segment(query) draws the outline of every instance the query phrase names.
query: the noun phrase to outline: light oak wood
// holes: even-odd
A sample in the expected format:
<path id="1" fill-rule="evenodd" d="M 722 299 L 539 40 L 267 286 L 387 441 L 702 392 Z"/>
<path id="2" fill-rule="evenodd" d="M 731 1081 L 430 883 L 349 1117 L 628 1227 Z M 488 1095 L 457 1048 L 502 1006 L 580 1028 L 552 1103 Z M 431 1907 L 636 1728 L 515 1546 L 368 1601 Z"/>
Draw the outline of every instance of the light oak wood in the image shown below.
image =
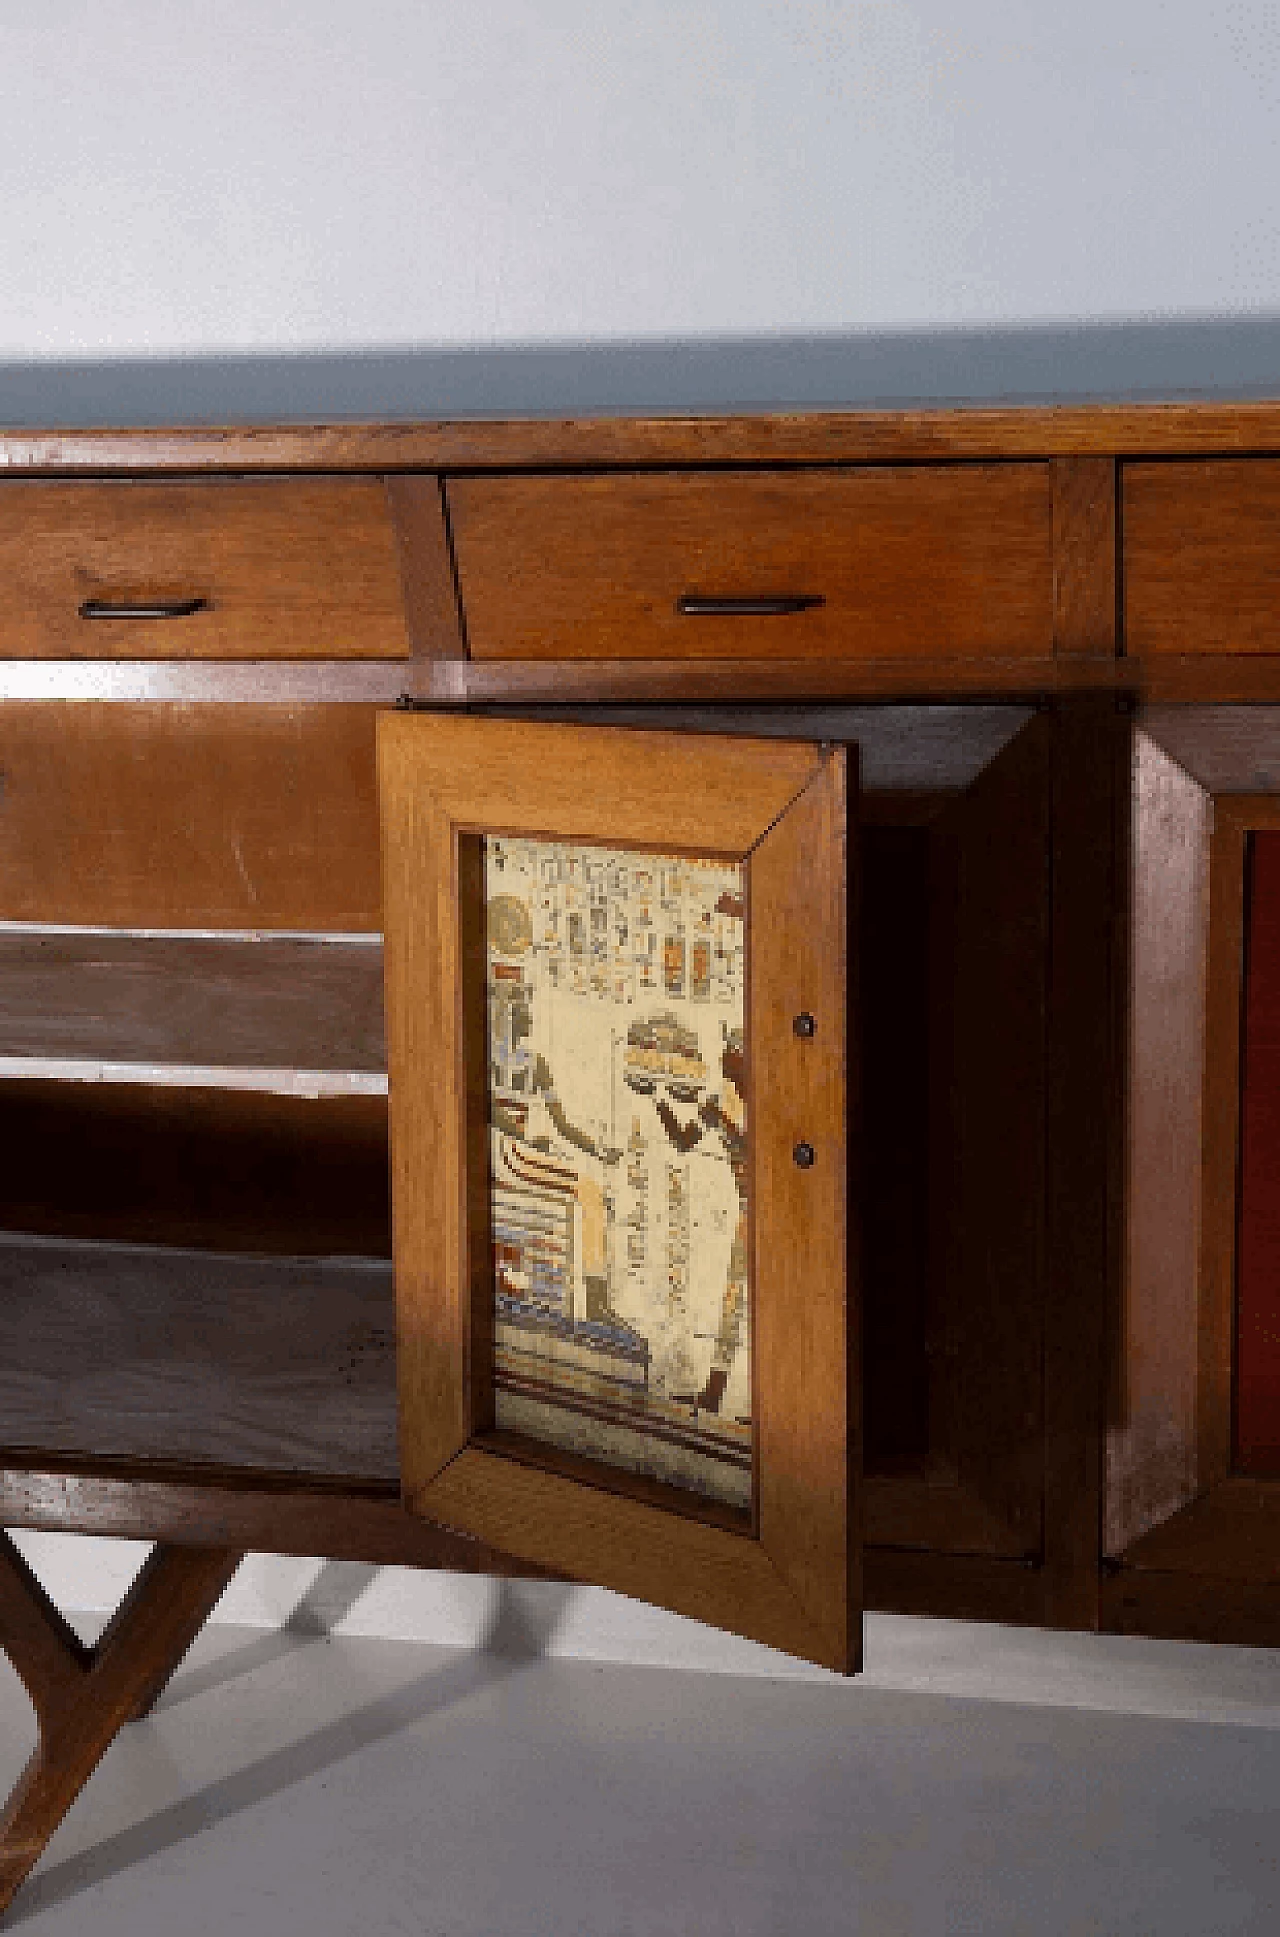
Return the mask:
<path id="1" fill-rule="evenodd" d="M 758 1528 L 761 1545 L 818 1632 L 825 1661 L 852 1671 L 861 1659 L 861 1403 L 860 1298 L 848 1208 L 846 1122 L 858 1072 L 849 1072 L 850 1009 L 856 1026 L 856 988 L 848 959 L 849 899 L 856 901 L 857 880 L 850 882 L 849 809 L 844 754 L 828 758 L 797 800 L 769 827 L 749 856 L 747 894 L 752 971 L 749 982 L 749 1108 L 754 1164 L 751 1183 L 757 1428 Z M 812 1169 L 797 1168 L 792 1151 L 803 1138 L 817 1153 Z M 790 1020 L 805 1011 L 815 1019 L 813 1038 L 797 1039 Z M 758 947 L 756 935 L 786 937 L 786 947 Z M 858 1187 L 855 1138 L 852 1183 Z"/>
<path id="2" fill-rule="evenodd" d="M 1046 466 L 1015 465 L 965 469 L 876 468 L 808 473 L 667 472 L 613 476 L 450 478 L 447 493 L 472 659 L 716 659 L 1050 657 L 1052 650 L 1050 489 Z M 824 601 L 812 610 L 766 617 L 692 616 L 678 610 L 685 595 L 732 598 L 806 594 Z"/>
<path id="3" fill-rule="evenodd" d="M 379 729 L 384 822 L 388 1045 L 390 1060 L 402 1467 L 406 1501 L 428 1517 L 577 1578 L 592 1579 L 848 1670 L 857 1650 L 847 1529 L 849 1472 L 843 1120 L 844 904 L 843 755 L 797 744 L 427 716 L 387 716 Z M 488 1261 L 468 1224 L 474 1162 L 461 976 L 470 918 L 460 891 L 459 834 L 481 829 L 729 856 L 761 862 L 765 918 L 749 922 L 750 986 L 747 1068 L 771 1072 L 780 1143 L 789 1164 L 798 1116 L 816 1111 L 814 1188 L 802 1197 L 778 1179 L 779 1153 L 767 1157 L 755 1201 L 756 1315 L 770 1344 L 757 1354 L 759 1539 L 697 1516 L 692 1498 L 679 1511 L 649 1504 L 597 1472 L 593 1485 L 469 1442 L 485 1416 L 474 1400 L 471 1302 L 486 1295 Z M 824 1066 L 813 1091 L 803 1044 L 766 994 L 776 984 L 787 996 L 797 975 L 820 1009 Z M 799 1296 L 792 1256 L 808 1258 L 804 1298 L 791 1323 L 758 1318 L 762 1299 L 792 1311 Z M 824 1402 L 800 1423 L 787 1416 L 788 1399 L 813 1385 Z M 772 902 L 795 914 L 785 925 L 767 918 Z M 787 1048 L 765 1048 L 765 1033 L 781 1032 Z M 799 878 L 780 880 L 794 857 Z M 819 1199 L 811 1229 L 805 1205 Z"/>
<path id="4" fill-rule="evenodd" d="M 0 654 L 13 657 L 244 658 L 403 657 L 408 651 L 395 533 L 382 483 L 376 479 L 257 478 L 153 482 L 112 481 L 0 483 L 0 581 L 6 590 L 0 618 Z M 80 611 L 86 601 L 128 605 L 193 600 L 206 602 L 194 615 L 159 619 L 85 618 Z"/>

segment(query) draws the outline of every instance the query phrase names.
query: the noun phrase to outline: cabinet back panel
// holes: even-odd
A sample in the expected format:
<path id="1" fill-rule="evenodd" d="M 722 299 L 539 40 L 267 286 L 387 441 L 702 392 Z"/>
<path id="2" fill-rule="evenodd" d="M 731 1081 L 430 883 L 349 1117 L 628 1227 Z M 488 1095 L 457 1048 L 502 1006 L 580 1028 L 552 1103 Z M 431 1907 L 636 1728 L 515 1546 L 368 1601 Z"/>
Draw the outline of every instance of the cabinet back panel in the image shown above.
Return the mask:
<path id="1" fill-rule="evenodd" d="M 1250 1474 L 1280 1476 L 1280 832 L 1259 830 L 1251 836 L 1248 868 L 1237 1290 L 1235 1465 Z"/>
<path id="2" fill-rule="evenodd" d="M 359 1096 L 304 1099 L 259 1092 L 22 1080 L 0 1082 L 0 1141 L 7 1155 L 0 1173 L 0 1230 L 286 1254 L 390 1256 L 387 1098 Z"/>
<path id="3" fill-rule="evenodd" d="M 380 929 L 380 882 L 374 756 L 375 709 L 371 706 L 116 704 L 33 702 L 0 705 L 0 919 L 117 926 L 364 931 Z"/>

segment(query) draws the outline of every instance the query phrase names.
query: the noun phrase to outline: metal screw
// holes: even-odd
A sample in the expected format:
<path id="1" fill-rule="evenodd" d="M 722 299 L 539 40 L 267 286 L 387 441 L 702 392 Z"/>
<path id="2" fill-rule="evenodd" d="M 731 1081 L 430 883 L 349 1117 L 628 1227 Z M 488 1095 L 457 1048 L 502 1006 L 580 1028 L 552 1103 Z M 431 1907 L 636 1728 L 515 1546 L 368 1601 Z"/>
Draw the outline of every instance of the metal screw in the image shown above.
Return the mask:
<path id="1" fill-rule="evenodd" d="M 804 1170 L 812 1167 L 816 1159 L 816 1153 L 812 1144 L 803 1140 L 796 1143 L 793 1149 L 793 1158 L 796 1165 Z"/>
<path id="2" fill-rule="evenodd" d="M 816 1030 L 816 1021 L 813 1015 L 807 1011 L 802 1011 L 793 1018 L 793 1031 L 798 1038 L 807 1039 L 814 1037 Z"/>

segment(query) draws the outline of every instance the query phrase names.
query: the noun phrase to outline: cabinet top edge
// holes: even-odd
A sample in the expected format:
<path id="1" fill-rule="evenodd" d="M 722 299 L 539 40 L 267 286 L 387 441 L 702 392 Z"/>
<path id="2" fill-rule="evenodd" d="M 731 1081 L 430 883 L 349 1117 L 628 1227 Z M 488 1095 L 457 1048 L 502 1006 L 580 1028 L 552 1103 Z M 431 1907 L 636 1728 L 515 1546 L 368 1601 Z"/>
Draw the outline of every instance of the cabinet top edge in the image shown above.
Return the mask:
<path id="1" fill-rule="evenodd" d="M 946 462 L 1086 456 L 1111 457 L 1280 453 L 1280 398 L 1262 400 L 935 407 L 699 415 L 462 417 L 436 420 L 101 427 L 0 428 L 0 477 L 82 475 L 122 472 L 488 470 L 622 466 Z"/>

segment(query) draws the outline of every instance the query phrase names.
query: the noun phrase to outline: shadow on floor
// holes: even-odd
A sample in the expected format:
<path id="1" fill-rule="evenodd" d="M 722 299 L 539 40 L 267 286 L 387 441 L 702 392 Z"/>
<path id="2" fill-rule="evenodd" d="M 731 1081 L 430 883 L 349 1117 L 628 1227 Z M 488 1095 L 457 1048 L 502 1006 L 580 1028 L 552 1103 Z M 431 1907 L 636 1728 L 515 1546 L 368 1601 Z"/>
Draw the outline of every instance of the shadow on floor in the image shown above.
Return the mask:
<path id="1" fill-rule="evenodd" d="M 351 1756 L 520 1673 L 544 1656 L 574 1589 L 567 1585 L 556 1595 L 541 1594 L 534 1606 L 514 1583 L 499 1582 L 489 1625 L 478 1648 L 435 1668 L 420 1679 L 354 1711 L 191 1796 L 182 1799 L 77 1856 L 38 1870 L 8 1913 L 8 1929 L 303 1782 Z M 329 1561 L 279 1631 L 262 1636 L 220 1660 L 180 1672 L 159 1706 L 165 1709 L 238 1679 L 273 1661 L 325 1639 L 365 1592 L 379 1569 L 356 1563 Z"/>

